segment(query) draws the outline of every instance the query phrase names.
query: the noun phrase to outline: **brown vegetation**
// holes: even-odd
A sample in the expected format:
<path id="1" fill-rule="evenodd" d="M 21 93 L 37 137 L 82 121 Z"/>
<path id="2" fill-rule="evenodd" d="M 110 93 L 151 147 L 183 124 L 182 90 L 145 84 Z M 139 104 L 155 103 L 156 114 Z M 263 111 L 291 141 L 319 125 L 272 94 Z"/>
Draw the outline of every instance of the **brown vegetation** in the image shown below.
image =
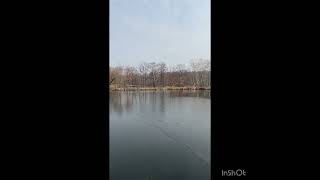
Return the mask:
<path id="1" fill-rule="evenodd" d="M 132 90 L 210 90 L 211 83 L 210 60 L 201 60 L 191 62 L 189 68 L 181 64 L 174 67 L 169 68 L 166 64 L 162 62 L 158 63 L 153 62 L 149 63 L 144 62 L 137 67 L 128 66 L 124 67 L 125 66 L 110 67 L 109 73 L 109 84 L 110 90 L 120 91 L 125 90 L 129 91 Z"/>
<path id="2" fill-rule="evenodd" d="M 176 90 L 210 90 L 210 87 L 124 87 L 120 88 L 110 87 L 110 90 L 113 91 L 159 91 Z"/>

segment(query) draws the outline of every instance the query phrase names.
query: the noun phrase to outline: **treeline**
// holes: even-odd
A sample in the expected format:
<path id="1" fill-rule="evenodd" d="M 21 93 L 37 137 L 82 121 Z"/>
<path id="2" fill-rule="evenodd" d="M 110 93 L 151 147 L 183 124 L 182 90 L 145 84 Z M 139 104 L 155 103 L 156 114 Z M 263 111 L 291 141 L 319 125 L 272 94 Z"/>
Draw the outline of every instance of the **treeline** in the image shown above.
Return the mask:
<path id="1" fill-rule="evenodd" d="M 174 67 L 169 67 L 163 62 L 158 63 L 152 62 L 145 62 L 141 63 L 138 67 L 128 66 L 124 66 L 110 67 L 109 72 L 109 85 L 116 87 L 163 87 L 167 86 L 184 87 L 188 86 L 199 87 L 210 87 L 211 79 L 210 64 L 210 60 L 199 59 L 191 61 L 187 66 L 182 64 L 180 64 Z"/>

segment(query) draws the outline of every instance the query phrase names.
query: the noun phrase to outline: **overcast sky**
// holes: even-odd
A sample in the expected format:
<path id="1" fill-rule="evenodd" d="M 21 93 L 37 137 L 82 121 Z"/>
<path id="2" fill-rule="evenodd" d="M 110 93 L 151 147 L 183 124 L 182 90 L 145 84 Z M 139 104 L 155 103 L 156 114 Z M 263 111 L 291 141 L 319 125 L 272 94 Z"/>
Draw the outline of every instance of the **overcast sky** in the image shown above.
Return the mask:
<path id="1" fill-rule="evenodd" d="M 170 66 L 178 64 L 188 64 L 190 59 L 199 58 L 210 59 L 210 0 L 110 0 L 110 66 L 121 65 L 127 65 L 136 66 L 143 61 L 148 62 L 157 62 L 162 61 Z"/>

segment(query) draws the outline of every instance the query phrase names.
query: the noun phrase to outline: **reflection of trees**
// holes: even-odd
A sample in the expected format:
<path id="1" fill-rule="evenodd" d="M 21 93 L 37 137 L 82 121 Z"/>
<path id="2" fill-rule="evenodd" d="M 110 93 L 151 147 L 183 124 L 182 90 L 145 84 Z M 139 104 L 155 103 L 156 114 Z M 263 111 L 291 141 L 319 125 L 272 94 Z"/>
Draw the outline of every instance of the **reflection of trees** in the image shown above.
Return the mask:
<path id="1" fill-rule="evenodd" d="M 125 103 L 126 112 L 127 111 L 131 111 L 133 106 L 133 94 L 129 92 L 127 92 L 125 96 L 126 96 Z"/>
<path id="2" fill-rule="evenodd" d="M 147 101 L 146 92 L 138 92 L 138 95 L 139 99 L 138 97 L 139 103 L 138 101 L 140 111 L 144 111 L 145 110 L 145 106 L 141 105 L 144 104 L 146 104 Z"/>
<path id="3" fill-rule="evenodd" d="M 113 111 L 118 112 L 116 113 L 122 114 L 123 110 L 123 107 L 121 101 L 121 94 L 116 92 L 117 93 L 111 93 L 109 94 L 110 100 L 110 104 L 109 102 L 110 107 L 109 108 Z"/>
<path id="4" fill-rule="evenodd" d="M 170 90 L 169 95 L 171 98 L 180 97 L 192 97 L 209 98 L 210 100 L 211 96 L 210 90 L 203 90 L 199 91 L 197 90 L 191 91 L 193 90 L 189 91 L 186 91 L 178 90 L 176 91 L 171 91 Z"/>
<path id="5" fill-rule="evenodd" d="M 128 112 L 132 111 L 135 100 L 136 102 L 136 98 L 137 94 L 136 93 L 126 92 L 112 92 L 114 93 L 110 93 L 110 110 L 111 110 L 120 114 L 121 114 L 125 111 Z"/>
<path id="6" fill-rule="evenodd" d="M 156 112 L 156 107 L 157 109 L 156 105 L 157 107 L 157 102 L 156 104 L 157 100 L 156 93 L 155 92 L 151 92 L 150 95 L 151 97 L 150 98 L 151 102 L 152 112 Z"/>
<path id="7" fill-rule="evenodd" d="M 161 92 L 160 95 L 160 107 L 159 105 L 160 109 L 160 112 L 164 113 L 165 111 L 165 99 L 164 92 Z"/>
<path id="8" fill-rule="evenodd" d="M 173 100 L 178 97 L 189 97 L 210 98 L 210 91 L 171 91 L 169 92 L 114 92 L 110 93 L 109 107 L 111 111 L 121 114 L 124 112 L 128 112 L 133 111 L 134 108 L 139 109 L 140 112 L 145 112 L 151 109 L 152 112 L 158 112 L 161 114 L 165 114 L 167 104 L 172 102 L 179 103 L 180 101 Z"/>

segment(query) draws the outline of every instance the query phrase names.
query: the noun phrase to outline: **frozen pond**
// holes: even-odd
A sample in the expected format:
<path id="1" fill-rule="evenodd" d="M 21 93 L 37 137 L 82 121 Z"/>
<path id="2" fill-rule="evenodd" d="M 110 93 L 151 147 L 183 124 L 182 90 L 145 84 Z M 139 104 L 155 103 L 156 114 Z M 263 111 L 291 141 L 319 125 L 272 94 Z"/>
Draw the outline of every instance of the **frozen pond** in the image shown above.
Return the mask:
<path id="1" fill-rule="evenodd" d="M 210 126 L 211 122 L 210 113 L 210 91 L 171 91 L 169 92 L 110 92 L 110 100 L 109 104 L 110 114 L 110 156 L 110 180 L 116 180 L 210 180 L 210 155 Z"/>

